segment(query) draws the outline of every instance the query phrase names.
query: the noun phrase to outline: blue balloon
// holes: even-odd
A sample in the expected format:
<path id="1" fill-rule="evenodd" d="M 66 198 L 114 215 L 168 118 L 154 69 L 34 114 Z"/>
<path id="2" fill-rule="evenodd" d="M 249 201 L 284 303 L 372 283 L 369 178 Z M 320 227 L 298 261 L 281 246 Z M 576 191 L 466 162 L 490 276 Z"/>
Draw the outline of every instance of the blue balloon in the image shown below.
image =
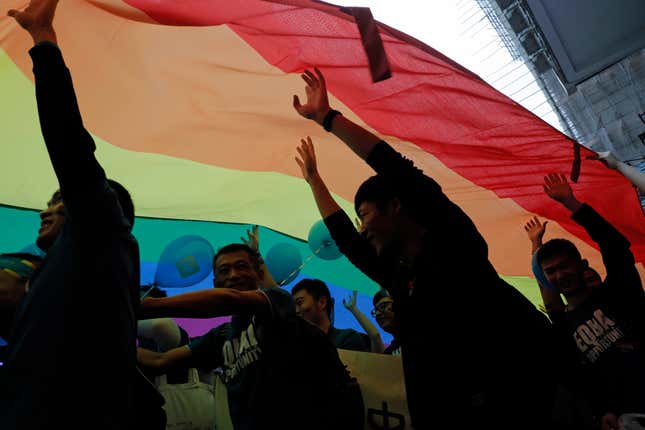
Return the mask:
<path id="1" fill-rule="evenodd" d="M 320 220 L 314 223 L 309 232 L 308 241 L 309 246 L 312 252 L 319 257 L 325 260 L 333 260 L 338 259 L 342 255 L 325 224 L 323 220 Z"/>
<path id="2" fill-rule="evenodd" d="M 154 285 L 163 288 L 183 288 L 197 284 L 207 277 L 212 271 L 212 262 L 214 255 L 214 251 L 212 245 L 205 239 L 199 236 L 192 235 L 188 235 L 177 238 L 173 241 L 163 250 L 158 263 L 153 284 Z"/>
<path id="3" fill-rule="evenodd" d="M 302 257 L 298 248 L 293 245 L 286 243 L 278 243 L 271 248 L 266 255 L 265 263 L 274 280 L 281 286 L 290 283 L 299 274 L 302 264 Z"/>

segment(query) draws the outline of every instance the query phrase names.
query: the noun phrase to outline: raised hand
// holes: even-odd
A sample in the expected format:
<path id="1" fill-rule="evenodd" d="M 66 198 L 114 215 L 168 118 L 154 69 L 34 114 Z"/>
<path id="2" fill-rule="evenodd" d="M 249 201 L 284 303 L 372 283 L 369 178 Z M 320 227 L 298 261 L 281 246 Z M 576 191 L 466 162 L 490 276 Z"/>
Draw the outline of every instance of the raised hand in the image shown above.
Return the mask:
<path id="1" fill-rule="evenodd" d="M 597 160 L 603 163 L 607 167 L 611 169 L 617 169 L 620 162 L 610 151 L 605 151 L 603 152 L 599 152 L 595 155 L 585 157 L 590 160 Z"/>
<path id="2" fill-rule="evenodd" d="M 14 9 L 8 10 L 8 16 L 13 17 L 21 27 L 28 31 L 36 43 L 43 41 L 50 41 L 56 43 L 56 36 L 53 27 L 53 21 L 56 9 L 58 4 L 58 0 L 31 0 L 27 8 L 21 11 Z"/>
<path id="3" fill-rule="evenodd" d="M 244 244 L 248 246 L 255 251 L 259 252 L 259 229 L 257 225 L 256 225 L 251 228 L 253 229 L 247 229 L 247 238 L 242 237 L 240 238 Z"/>
<path id="4" fill-rule="evenodd" d="M 570 210 L 575 212 L 581 205 L 576 199 L 573 193 L 573 191 L 567 180 L 566 176 L 562 174 L 552 173 L 544 177 L 544 181 L 543 188 L 546 194 L 553 199 L 561 203 Z"/>
<path id="5" fill-rule="evenodd" d="M 304 179 L 310 184 L 315 179 L 319 177 L 317 166 L 316 156 L 312 140 L 308 135 L 307 140 L 301 139 L 301 145 L 297 149 L 300 158 L 294 157 L 301 170 Z"/>
<path id="6" fill-rule="evenodd" d="M 306 69 L 301 76 L 306 83 L 305 91 L 307 97 L 307 101 L 303 106 L 297 95 L 293 95 L 293 105 L 296 111 L 302 116 L 315 121 L 319 124 L 322 124 L 323 120 L 330 109 L 329 104 L 325 80 L 321 72 L 316 68 L 314 68 L 315 74 Z"/>
<path id="7" fill-rule="evenodd" d="M 354 290 L 351 295 L 345 298 L 343 298 L 342 302 L 345 308 L 349 310 L 350 311 L 354 310 L 356 307 L 357 292 L 358 291 Z"/>
<path id="8" fill-rule="evenodd" d="M 525 224 L 524 228 L 530 240 L 533 244 L 537 244 L 538 247 L 542 245 L 543 238 L 546 228 L 548 221 L 541 223 L 539 219 L 535 216 Z"/>

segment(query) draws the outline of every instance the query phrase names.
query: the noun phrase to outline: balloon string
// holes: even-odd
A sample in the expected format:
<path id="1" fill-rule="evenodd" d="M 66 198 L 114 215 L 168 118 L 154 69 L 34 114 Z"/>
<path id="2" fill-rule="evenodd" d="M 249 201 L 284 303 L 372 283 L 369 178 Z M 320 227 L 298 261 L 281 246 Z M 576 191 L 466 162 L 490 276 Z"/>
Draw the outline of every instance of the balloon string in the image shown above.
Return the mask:
<path id="1" fill-rule="evenodd" d="M 325 240 L 322 245 L 311 255 L 306 258 L 301 265 L 291 272 L 283 281 L 278 284 L 279 287 L 283 287 L 291 277 L 295 275 L 304 268 L 307 263 L 320 253 L 323 248 L 331 246 L 331 242 Z"/>
<path id="2" fill-rule="evenodd" d="M 156 285 L 154 284 L 155 283 L 151 284 L 149 289 L 140 297 L 140 300 L 142 300 L 154 289 Z"/>

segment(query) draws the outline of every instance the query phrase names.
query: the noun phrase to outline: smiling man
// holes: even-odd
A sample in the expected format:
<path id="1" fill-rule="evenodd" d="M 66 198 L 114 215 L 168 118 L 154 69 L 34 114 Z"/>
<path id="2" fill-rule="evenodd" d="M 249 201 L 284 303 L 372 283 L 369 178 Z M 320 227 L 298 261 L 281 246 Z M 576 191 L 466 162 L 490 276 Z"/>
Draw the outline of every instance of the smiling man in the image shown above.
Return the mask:
<path id="1" fill-rule="evenodd" d="M 400 340 L 399 342 L 400 330 L 399 323 L 393 311 L 393 305 L 394 303 L 389 293 L 384 289 L 380 289 L 373 297 L 373 305 L 374 307 L 371 313 L 376 320 L 379 326 L 385 331 L 393 336 L 392 342 L 390 344 L 384 351 L 385 354 L 394 355 L 401 355 Z"/>
<path id="2" fill-rule="evenodd" d="M 296 284 L 292 289 L 292 295 L 294 299 L 297 314 L 306 320 L 315 325 L 327 335 L 330 341 L 336 348 L 350 350 L 366 352 L 370 352 L 370 339 L 366 334 L 358 332 L 350 328 L 341 329 L 335 328 L 332 322 L 334 311 L 334 301 L 326 284 L 322 281 L 318 279 L 303 279 Z"/>
<path id="3" fill-rule="evenodd" d="M 202 369 L 222 369 L 224 382 L 227 388 L 229 408 L 234 428 L 238 430 L 273 428 L 290 429 L 362 429 L 362 399 L 359 388 L 349 376 L 336 351 L 324 334 L 314 326 L 297 316 L 292 298 L 286 291 L 276 287 L 260 289 L 264 275 L 259 254 L 247 245 L 231 244 L 220 249 L 213 261 L 214 276 L 213 289 L 177 295 L 171 297 L 145 299 L 142 303 L 143 317 L 174 317 L 207 318 L 232 314 L 231 322 L 218 326 L 188 345 L 160 353 L 139 348 L 138 355 L 139 363 L 161 374 L 177 366 L 196 367 Z"/>
<path id="4" fill-rule="evenodd" d="M 311 189 L 321 214 L 338 247 L 352 263 L 390 293 L 393 299 L 394 312 L 400 324 L 400 339 L 407 396 L 413 427 L 423 429 L 455 426 L 454 417 L 459 416 L 463 427 L 548 429 L 555 385 L 549 369 L 550 329 L 548 320 L 525 297 L 499 277 L 489 260 L 487 244 L 470 218 L 443 193 L 439 184 L 381 139 L 330 108 L 323 75 L 316 68 L 315 72 L 306 71 L 302 76 L 306 84 L 307 103 L 303 105 L 295 95 L 292 103 L 299 114 L 319 124 L 339 138 L 378 174 L 362 183 L 355 195 L 355 208 L 362 224 L 360 234 L 334 200 L 318 173 L 313 145 L 310 139 L 302 140 L 297 161 Z"/>
<path id="5" fill-rule="evenodd" d="M 585 393 L 591 401 L 596 416 L 601 418 L 603 429 L 618 428 L 618 416 L 625 413 L 645 413 L 645 296 L 630 245 L 626 238 L 589 206 L 578 201 L 564 175 L 552 174 L 545 177 L 544 190 L 552 198 L 560 203 L 572 213 L 572 219 L 582 226 L 599 246 L 607 273 L 606 279 L 598 285 L 596 277 L 590 284 L 588 266 L 575 245 L 564 239 L 553 239 L 545 243 L 536 253 L 536 260 L 550 284 L 567 299 L 567 306 L 563 311 L 549 313 L 562 342 L 560 364 L 577 383 L 576 388 Z"/>

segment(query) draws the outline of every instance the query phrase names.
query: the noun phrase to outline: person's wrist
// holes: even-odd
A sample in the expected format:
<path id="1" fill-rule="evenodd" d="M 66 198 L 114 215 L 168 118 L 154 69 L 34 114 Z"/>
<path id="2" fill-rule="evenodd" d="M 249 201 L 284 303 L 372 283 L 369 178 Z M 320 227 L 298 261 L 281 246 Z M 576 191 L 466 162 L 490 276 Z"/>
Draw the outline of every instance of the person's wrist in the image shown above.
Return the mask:
<path id="1" fill-rule="evenodd" d="M 46 27 L 44 28 L 40 28 L 29 31 L 35 45 L 42 42 L 51 42 L 57 45 L 57 39 L 55 30 L 51 27 Z"/>
<path id="2" fill-rule="evenodd" d="M 310 175 L 307 182 L 308 182 L 310 186 L 314 187 L 322 184 L 323 182 L 318 172 L 314 173 L 315 174 Z"/>
<path id="3" fill-rule="evenodd" d="M 330 132 L 332 131 L 333 124 L 337 116 L 342 116 L 342 113 L 338 111 L 333 109 L 329 109 L 323 120 L 321 125 L 325 131 Z"/>
<path id="4" fill-rule="evenodd" d="M 571 212 L 575 212 L 580 208 L 582 204 L 572 195 L 566 199 L 562 202 L 565 207 L 568 208 Z"/>
<path id="5" fill-rule="evenodd" d="M 315 122 L 322 126 L 324 121 L 324 120 L 331 109 L 328 105 L 327 107 L 317 112 L 315 116 L 314 117 Z"/>

